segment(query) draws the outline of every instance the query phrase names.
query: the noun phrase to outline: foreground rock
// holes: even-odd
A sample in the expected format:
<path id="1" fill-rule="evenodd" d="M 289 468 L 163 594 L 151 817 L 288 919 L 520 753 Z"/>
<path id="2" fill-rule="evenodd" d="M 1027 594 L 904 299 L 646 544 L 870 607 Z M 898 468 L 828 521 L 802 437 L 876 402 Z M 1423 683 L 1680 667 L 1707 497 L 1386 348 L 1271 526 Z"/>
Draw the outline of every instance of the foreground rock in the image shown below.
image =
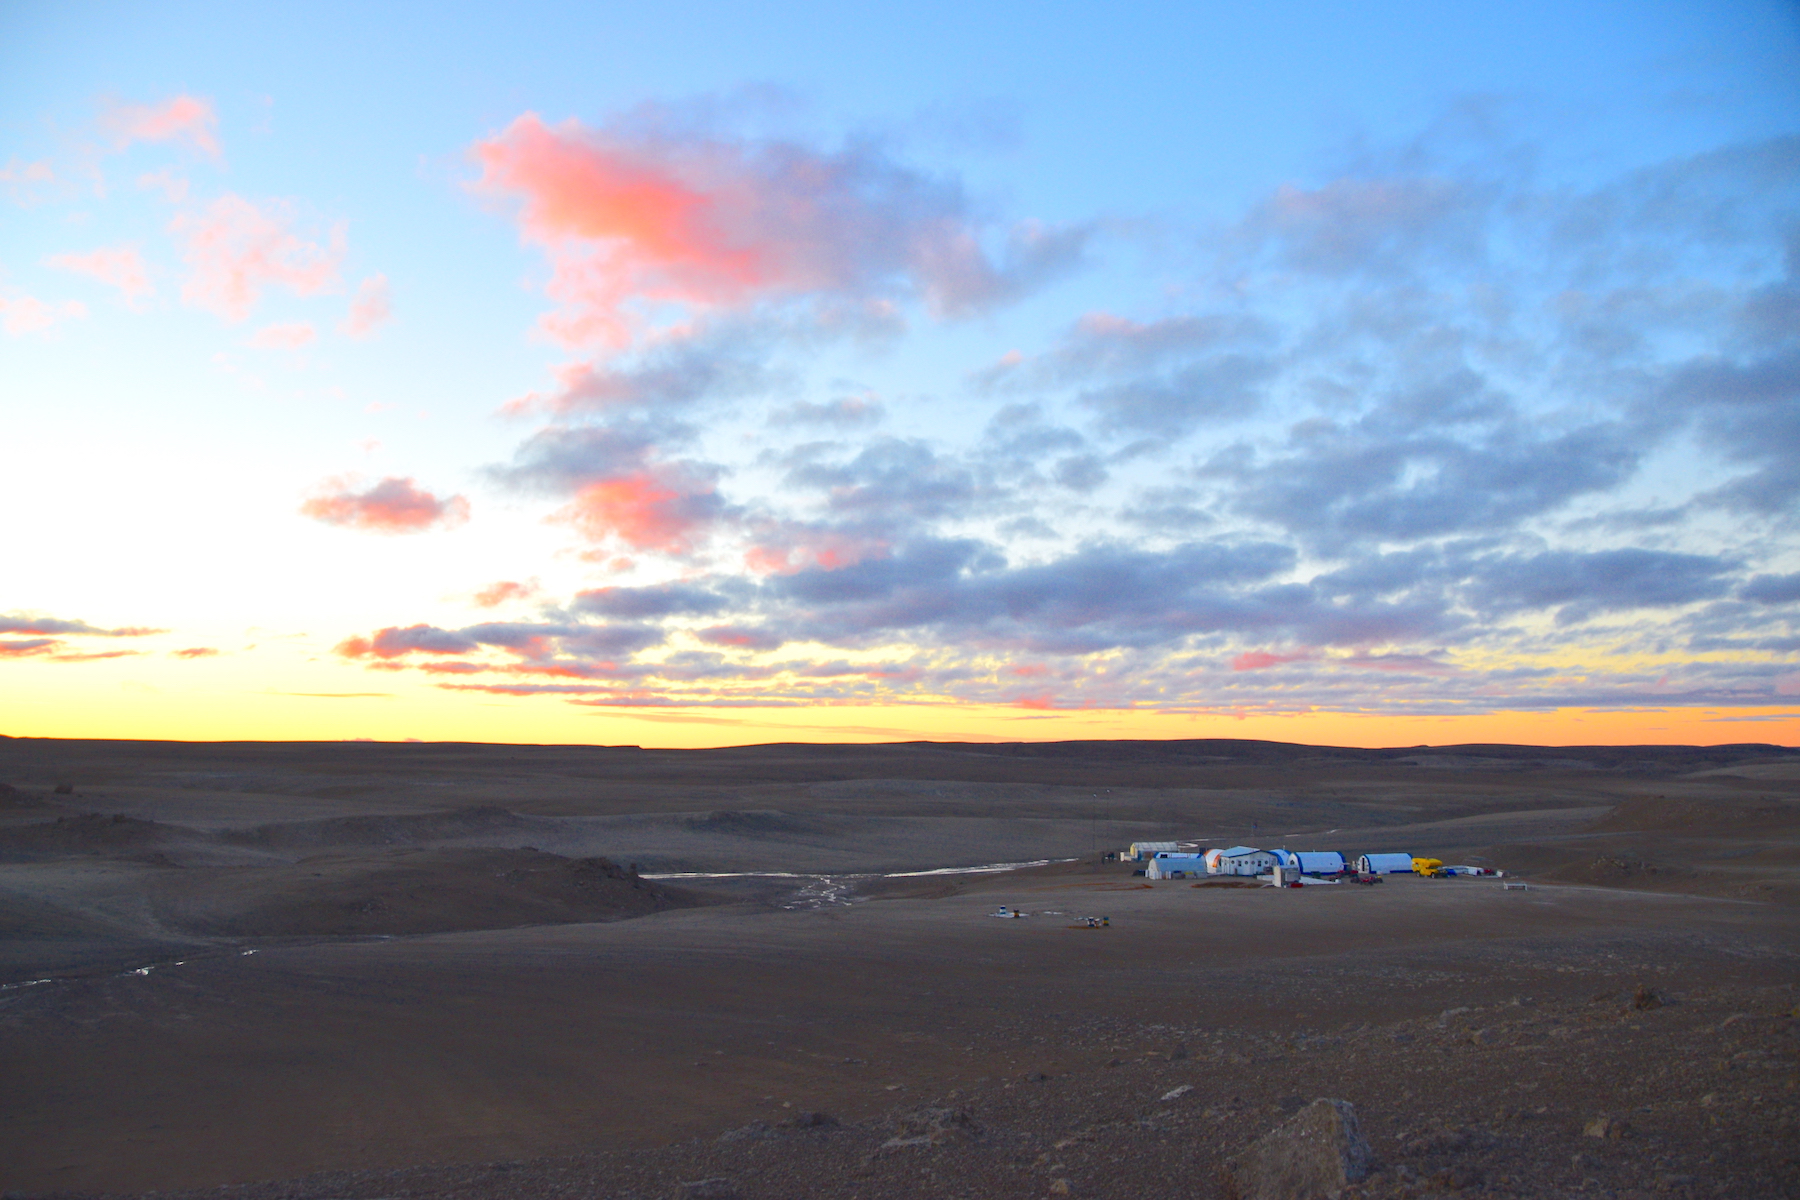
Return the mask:
<path id="1" fill-rule="evenodd" d="M 1318 1099 L 1301 1109 L 1295 1116 L 1257 1141 L 1226 1165 L 1228 1192 L 1238 1200 L 1314 1200 L 1335 1195 L 1367 1176 L 1373 1154 L 1360 1129 L 1354 1106 L 1340 1099 Z"/>

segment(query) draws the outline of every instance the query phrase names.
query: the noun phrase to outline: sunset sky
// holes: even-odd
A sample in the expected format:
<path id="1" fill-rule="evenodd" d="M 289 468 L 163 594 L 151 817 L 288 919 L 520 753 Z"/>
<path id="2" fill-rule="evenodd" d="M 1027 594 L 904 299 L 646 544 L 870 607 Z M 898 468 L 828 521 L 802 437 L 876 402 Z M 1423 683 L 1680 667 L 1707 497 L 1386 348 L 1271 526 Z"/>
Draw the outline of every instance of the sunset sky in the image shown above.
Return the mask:
<path id="1" fill-rule="evenodd" d="M 1800 741 L 1800 10 L 1788 2 L 1579 4 L 757 5 L 359 5 L 10 4 L 0 8 L 0 492 L 0 733 L 23 736 L 729 744 L 765 741 L 1224 736 L 1360 744 Z"/>

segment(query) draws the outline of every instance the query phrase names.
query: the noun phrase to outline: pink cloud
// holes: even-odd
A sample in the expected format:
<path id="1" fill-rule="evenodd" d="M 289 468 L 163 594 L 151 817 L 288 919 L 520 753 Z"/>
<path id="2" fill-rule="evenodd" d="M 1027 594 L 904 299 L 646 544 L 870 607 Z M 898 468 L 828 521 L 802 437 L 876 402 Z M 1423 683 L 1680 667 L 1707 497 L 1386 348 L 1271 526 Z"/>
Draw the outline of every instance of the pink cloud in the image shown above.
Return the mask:
<path id="1" fill-rule="evenodd" d="M 317 340 L 314 328 L 309 322 L 294 322 L 269 325 L 257 331 L 250 340 L 249 345 L 254 348 L 296 350 Z"/>
<path id="2" fill-rule="evenodd" d="M 441 499 L 417 487 L 411 478 L 388 477 L 366 491 L 355 491 L 351 482 L 340 478 L 326 481 L 319 494 L 302 503 L 300 513 L 330 525 L 383 534 L 417 533 L 433 528 L 454 528 L 469 520 L 469 503 L 460 494 Z"/>
<path id="3" fill-rule="evenodd" d="M 187 178 L 166 169 L 157 172 L 141 174 L 136 180 L 137 186 L 143 190 L 160 190 L 167 201 L 173 204 L 185 201 L 188 195 L 190 186 Z"/>
<path id="4" fill-rule="evenodd" d="M 60 304 L 47 303 L 26 294 L 10 297 L 0 297 L 0 326 L 7 334 L 17 336 L 48 331 L 59 321 L 88 316 L 86 306 L 76 301 L 67 301 Z"/>
<path id="5" fill-rule="evenodd" d="M 1444 674 L 1456 673 L 1455 665 L 1422 655 L 1398 654 L 1369 655 L 1362 652 L 1337 661 L 1351 668 L 1404 673 Z"/>
<path id="6" fill-rule="evenodd" d="M 109 248 L 99 248 L 84 254 L 65 254 L 51 257 L 47 262 L 53 267 L 89 276 L 120 290 L 128 303 L 134 303 L 138 298 L 154 293 L 142 257 L 134 247 L 120 246 Z"/>
<path id="7" fill-rule="evenodd" d="M 544 331 L 565 344 L 623 346 L 632 342 L 643 304 L 675 304 L 698 310 L 747 307 L 770 299 L 816 296 L 851 302 L 885 299 L 883 292 L 920 295 L 942 315 L 963 315 L 1008 299 L 1078 260 L 1088 232 L 1021 223 L 1011 227 L 999 256 L 988 254 L 959 185 L 913 172 L 864 147 L 828 155 L 790 144 L 673 137 L 651 127 L 590 129 L 572 120 L 553 127 L 529 112 L 471 150 L 482 171 L 476 190 L 521 200 L 520 225 L 523 239 L 544 249 L 553 269 L 547 291 L 562 307 L 542 320 Z"/>
<path id="8" fill-rule="evenodd" d="M 171 656 L 184 659 L 195 659 L 218 656 L 220 652 L 217 648 L 209 647 L 189 647 L 168 652 Z"/>
<path id="9" fill-rule="evenodd" d="M 761 574 L 791 574 L 808 569 L 839 570 L 870 559 L 887 557 L 891 551 L 891 545 L 883 539 L 834 530 L 823 530 L 794 525 L 784 525 L 773 530 L 765 531 L 743 556 L 746 566 Z"/>
<path id="10" fill-rule="evenodd" d="M 1313 651 L 1302 650 L 1291 654 L 1277 654 L 1264 651 L 1249 651 L 1239 655 L 1232 661 L 1232 669 L 1238 672 L 1263 669 L 1295 662 L 1315 660 L 1317 656 Z"/>
<path id="11" fill-rule="evenodd" d="M 219 197 L 201 214 L 181 214 L 171 223 L 171 231 L 185 242 L 185 256 L 193 271 L 183 288 L 183 300 L 233 321 L 245 320 L 267 287 L 282 286 L 303 297 L 324 291 L 338 284 L 338 266 L 345 252 L 343 225 L 334 226 L 327 247 L 301 238 L 289 230 L 290 214 L 275 204 L 267 211 L 232 193 Z"/>
<path id="12" fill-rule="evenodd" d="M 475 593 L 473 598 L 476 605 L 485 608 L 493 608 L 510 601 L 527 599 L 539 593 L 540 587 L 536 581 L 520 582 L 507 580 L 493 583 Z"/>
<path id="13" fill-rule="evenodd" d="M 339 327 L 341 332 L 353 338 L 365 338 L 372 335 L 375 329 L 389 320 L 392 312 L 389 284 L 385 274 L 377 274 L 364 279 L 360 285 L 346 317 Z"/>
<path id="14" fill-rule="evenodd" d="M 719 514 L 720 502 L 711 484 L 687 480 L 671 469 L 653 467 L 590 482 L 579 490 L 572 502 L 552 515 L 552 520 L 572 526 L 588 540 L 597 543 L 615 537 L 635 550 L 687 554 Z"/>
<path id="15" fill-rule="evenodd" d="M 704 643 L 729 648 L 751 650 L 770 650 L 779 648 L 786 641 L 781 636 L 764 630 L 738 626 L 718 625 L 698 631 L 695 636 Z"/>
<path id="16" fill-rule="evenodd" d="M 216 159 L 221 155 L 221 147 L 216 135 L 217 117 L 210 101 L 183 94 L 173 97 L 158 105 L 130 105 L 113 102 L 106 105 L 100 117 L 100 127 L 112 136 L 116 148 L 122 149 L 136 141 L 159 142 L 177 140 L 186 142 Z"/>
<path id="17" fill-rule="evenodd" d="M 426 624 L 418 624 L 410 627 L 386 627 L 368 638 L 356 637 L 347 638 L 334 648 L 334 652 L 345 658 L 372 658 L 389 661 L 414 653 L 449 655 L 468 654 L 478 649 L 478 644 L 461 635 Z"/>
<path id="18" fill-rule="evenodd" d="M 49 188 L 57 182 L 55 171 L 47 160 L 41 160 L 27 163 L 14 156 L 5 166 L 0 168 L 0 186 L 16 203 L 27 206 L 39 200 L 39 190 Z"/>

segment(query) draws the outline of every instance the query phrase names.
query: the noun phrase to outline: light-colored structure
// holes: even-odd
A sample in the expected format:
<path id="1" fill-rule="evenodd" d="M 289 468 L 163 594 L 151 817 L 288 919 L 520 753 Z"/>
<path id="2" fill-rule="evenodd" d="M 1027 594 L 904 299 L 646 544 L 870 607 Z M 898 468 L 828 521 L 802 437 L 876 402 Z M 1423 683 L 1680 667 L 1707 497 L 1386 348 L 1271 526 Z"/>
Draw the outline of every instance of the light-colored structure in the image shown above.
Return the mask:
<path id="1" fill-rule="evenodd" d="M 1356 869 L 1360 872 L 1368 874 L 1388 874 L 1405 873 L 1409 874 L 1413 872 L 1413 859 L 1410 854 L 1397 853 L 1393 854 L 1364 854 L 1356 860 Z"/>
<path id="2" fill-rule="evenodd" d="M 1207 866 L 1202 856 L 1189 854 L 1159 853 L 1148 861 L 1145 873 L 1145 879 L 1170 879 L 1197 878 L 1207 873 Z"/>
<path id="3" fill-rule="evenodd" d="M 1344 873 L 1346 866 L 1344 858 L 1338 852 L 1298 852 L 1280 849 L 1269 852 L 1275 856 L 1279 865 L 1295 867 L 1304 875 L 1334 875 Z"/>
<path id="4" fill-rule="evenodd" d="M 1207 874 L 1255 876 L 1270 872 L 1276 865 L 1276 859 L 1270 852 L 1246 846 L 1209 850 L 1204 857 Z"/>
<path id="5" fill-rule="evenodd" d="M 1130 856 L 1132 860 L 1141 861 L 1152 859 L 1159 853 L 1177 853 L 1179 849 L 1178 843 L 1171 841 L 1133 842 L 1130 847 Z"/>

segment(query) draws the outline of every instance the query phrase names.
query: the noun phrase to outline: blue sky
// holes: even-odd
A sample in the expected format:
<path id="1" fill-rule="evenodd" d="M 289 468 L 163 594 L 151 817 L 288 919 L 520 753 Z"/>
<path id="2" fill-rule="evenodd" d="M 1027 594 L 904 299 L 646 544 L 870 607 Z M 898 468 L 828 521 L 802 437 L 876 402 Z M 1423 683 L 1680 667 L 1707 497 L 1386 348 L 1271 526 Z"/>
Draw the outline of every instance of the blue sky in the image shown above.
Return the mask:
<path id="1" fill-rule="evenodd" d="M 0 19 L 0 386 L 12 435 L 0 495 L 18 520 L 0 638 L 6 732 L 135 736 L 456 736 L 697 744 L 785 736 L 1192 736 L 1223 730 L 1322 740 L 1628 736 L 1651 740 L 1793 740 L 1800 685 L 1800 560 L 1795 543 L 1800 231 L 1800 19 L 1791 5 L 1299 5 L 1128 8 L 691 6 L 681 10 L 320 6 L 275 15 L 222 6 L 12 5 Z"/>

